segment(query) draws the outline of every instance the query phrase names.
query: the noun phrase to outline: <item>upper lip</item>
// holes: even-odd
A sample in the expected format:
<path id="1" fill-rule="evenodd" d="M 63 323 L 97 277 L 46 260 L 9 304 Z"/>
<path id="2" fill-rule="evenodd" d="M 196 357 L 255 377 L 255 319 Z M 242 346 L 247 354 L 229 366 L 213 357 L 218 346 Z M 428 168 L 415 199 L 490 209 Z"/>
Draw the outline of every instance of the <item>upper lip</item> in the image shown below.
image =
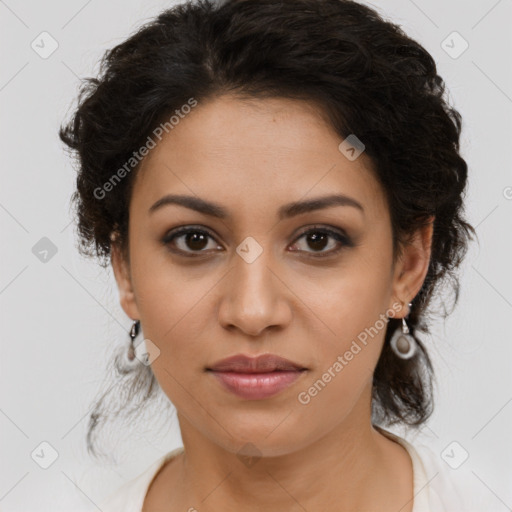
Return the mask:
<path id="1" fill-rule="evenodd" d="M 271 354 L 265 354 L 255 357 L 247 356 L 242 354 L 238 354 L 221 360 L 217 362 L 206 370 L 230 372 L 251 373 L 266 373 L 276 371 L 295 371 L 308 369 L 301 365 L 285 358 Z"/>

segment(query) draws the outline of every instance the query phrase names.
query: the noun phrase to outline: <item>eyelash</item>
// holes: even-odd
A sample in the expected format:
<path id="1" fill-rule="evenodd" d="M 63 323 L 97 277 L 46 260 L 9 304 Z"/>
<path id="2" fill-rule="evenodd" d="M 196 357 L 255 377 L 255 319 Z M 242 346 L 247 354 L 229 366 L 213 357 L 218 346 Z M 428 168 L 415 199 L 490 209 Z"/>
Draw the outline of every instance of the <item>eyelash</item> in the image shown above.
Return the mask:
<path id="1" fill-rule="evenodd" d="M 313 233 L 321 233 L 326 234 L 343 245 L 336 249 L 323 252 L 312 252 L 296 250 L 292 252 L 306 252 L 310 257 L 319 258 L 337 255 L 343 248 L 354 247 L 353 241 L 346 235 L 342 233 L 323 226 L 314 226 L 299 234 L 292 245 L 306 235 Z M 192 233 L 198 233 L 205 234 L 214 239 L 216 238 L 207 229 L 191 226 L 186 228 L 180 228 L 169 233 L 163 238 L 162 243 L 168 247 L 171 242 L 181 236 Z M 180 249 L 174 249 L 168 248 L 173 252 L 178 253 L 186 257 L 201 257 L 208 251 L 184 251 Z"/>

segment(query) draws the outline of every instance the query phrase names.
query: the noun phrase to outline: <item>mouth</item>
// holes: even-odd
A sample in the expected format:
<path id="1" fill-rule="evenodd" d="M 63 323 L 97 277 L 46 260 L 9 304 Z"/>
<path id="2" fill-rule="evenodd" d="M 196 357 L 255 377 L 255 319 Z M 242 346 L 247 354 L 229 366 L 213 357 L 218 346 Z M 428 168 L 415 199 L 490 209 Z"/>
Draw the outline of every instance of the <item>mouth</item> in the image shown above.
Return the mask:
<path id="1" fill-rule="evenodd" d="M 287 359 L 270 354 L 265 354 L 255 358 L 241 354 L 223 360 L 206 369 L 222 386 L 226 390 L 244 399 L 255 400 L 268 398 L 279 393 L 291 385 L 304 374 L 308 371 L 308 368 Z"/>
<path id="2" fill-rule="evenodd" d="M 279 370 L 262 373 L 244 373 L 228 371 L 219 371 L 207 370 L 218 380 L 225 389 L 238 396 L 245 399 L 255 400 L 268 398 L 279 393 L 288 387 L 293 383 L 308 370 L 295 370 L 291 371 L 283 370 Z"/>

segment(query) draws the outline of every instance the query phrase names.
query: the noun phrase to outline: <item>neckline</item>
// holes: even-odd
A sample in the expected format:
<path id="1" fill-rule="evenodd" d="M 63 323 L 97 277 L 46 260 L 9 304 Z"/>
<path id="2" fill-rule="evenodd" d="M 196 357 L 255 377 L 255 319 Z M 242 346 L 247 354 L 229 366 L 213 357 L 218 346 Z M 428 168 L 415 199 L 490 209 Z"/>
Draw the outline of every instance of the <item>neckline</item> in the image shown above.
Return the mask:
<path id="1" fill-rule="evenodd" d="M 182 446 L 174 449 L 158 458 L 145 472 L 146 477 L 141 483 L 139 504 L 137 503 L 137 512 L 142 511 L 144 503 L 150 487 L 156 478 L 163 469 L 166 463 L 184 451 L 184 447 Z"/>
<path id="2" fill-rule="evenodd" d="M 428 495 L 428 491 L 425 489 L 428 482 L 425 468 L 418 453 L 413 445 L 403 438 L 376 425 L 374 427 L 378 432 L 404 447 L 411 458 L 413 469 L 413 512 L 430 512 L 430 505 Z M 176 448 L 160 457 L 154 463 L 148 470 L 148 474 L 149 478 L 143 483 L 141 500 L 139 510 L 142 510 L 145 499 L 151 485 L 166 464 L 172 459 L 184 451 L 184 446 Z"/>
<path id="3" fill-rule="evenodd" d="M 405 448 L 412 460 L 413 472 L 413 508 L 412 512 L 428 512 L 431 510 L 429 498 L 427 472 L 419 454 L 413 445 L 403 438 L 376 425 L 373 425 L 376 430 L 393 441 L 399 444 Z"/>

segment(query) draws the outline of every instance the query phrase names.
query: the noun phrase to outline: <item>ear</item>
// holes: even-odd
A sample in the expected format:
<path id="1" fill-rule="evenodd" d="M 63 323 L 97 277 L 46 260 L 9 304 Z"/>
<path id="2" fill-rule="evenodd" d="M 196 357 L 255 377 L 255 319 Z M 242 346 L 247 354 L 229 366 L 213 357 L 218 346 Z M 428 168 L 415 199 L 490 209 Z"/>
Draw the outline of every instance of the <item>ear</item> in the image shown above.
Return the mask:
<path id="1" fill-rule="evenodd" d="M 403 248 L 403 252 L 396 265 L 393 280 L 393 294 L 402 304 L 405 303 L 405 311 L 409 311 L 407 305 L 414 299 L 420 290 L 427 274 L 430 260 L 433 231 L 434 217 L 432 216 L 429 223 L 416 231 L 410 241 Z M 396 317 L 401 318 L 397 314 Z"/>
<path id="2" fill-rule="evenodd" d="M 133 289 L 129 265 L 119 246 L 114 241 L 111 246 L 111 263 L 114 273 L 120 296 L 120 304 L 127 315 L 133 320 L 141 319 L 139 313 L 135 298 L 135 294 Z"/>

